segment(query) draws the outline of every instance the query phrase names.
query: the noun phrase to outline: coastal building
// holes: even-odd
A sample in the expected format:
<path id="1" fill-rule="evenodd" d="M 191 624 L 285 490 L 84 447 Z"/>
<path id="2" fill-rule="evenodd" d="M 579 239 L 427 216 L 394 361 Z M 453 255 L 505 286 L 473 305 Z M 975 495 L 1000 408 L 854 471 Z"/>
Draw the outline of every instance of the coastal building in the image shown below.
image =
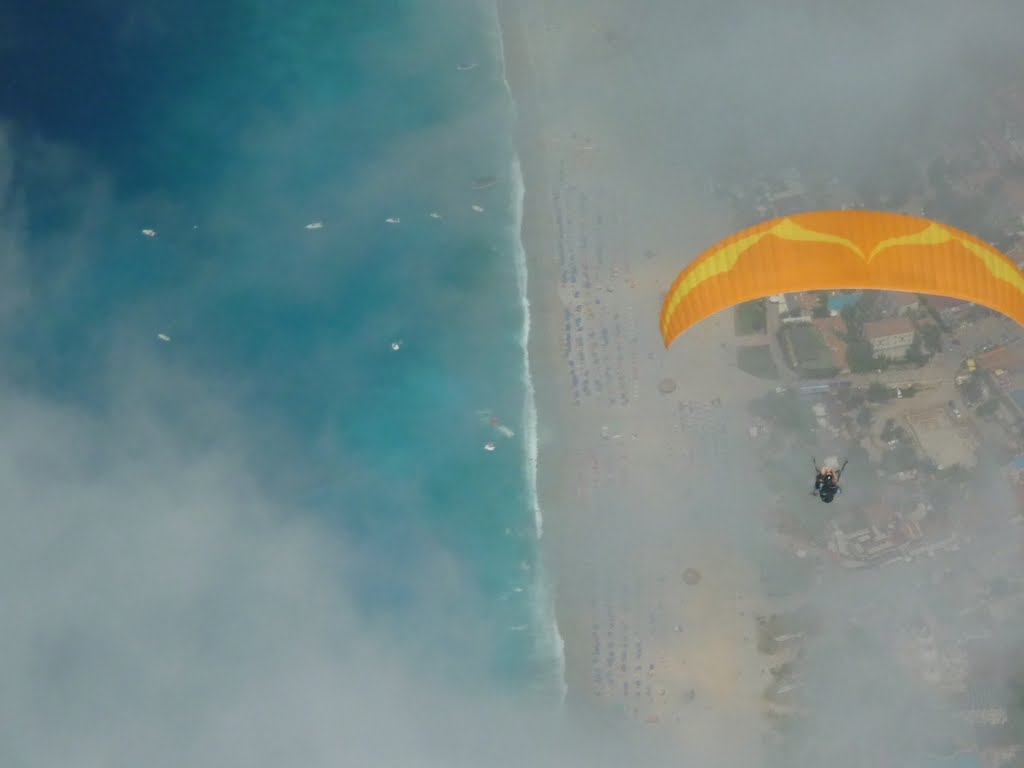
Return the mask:
<path id="1" fill-rule="evenodd" d="M 991 375 L 993 381 L 999 391 L 1008 393 L 1012 396 L 1014 392 L 1021 392 L 1020 388 L 1016 386 L 1016 383 L 1010 373 L 1002 369 L 995 369 Z"/>
<path id="2" fill-rule="evenodd" d="M 828 549 L 837 557 L 862 566 L 886 562 L 911 553 L 916 545 L 928 536 L 927 520 L 933 509 L 928 502 L 902 485 L 885 485 L 877 501 L 863 506 L 851 514 L 832 521 Z"/>
<path id="3" fill-rule="evenodd" d="M 913 344 L 915 333 L 914 324 L 907 317 L 897 317 L 864 323 L 863 329 L 865 338 L 871 345 L 874 355 L 893 360 L 902 359 Z"/>

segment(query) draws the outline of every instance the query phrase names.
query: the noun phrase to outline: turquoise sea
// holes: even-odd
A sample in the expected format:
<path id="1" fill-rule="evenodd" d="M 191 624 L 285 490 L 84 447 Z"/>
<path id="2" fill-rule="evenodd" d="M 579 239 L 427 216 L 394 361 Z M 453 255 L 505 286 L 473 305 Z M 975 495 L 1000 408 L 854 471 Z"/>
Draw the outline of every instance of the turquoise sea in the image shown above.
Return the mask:
<path id="1" fill-rule="evenodd" d="M 8 146 L 4 165 L 7 199 L 18 199 L 31 302 L 4 318 L 2 384 L 67 408 L 103 415 L 119 408 L 113 377 L 131 377 L 134 360 L 230 403 L 247 441 L 239 449 L 259 486 L 252 491 L 292 516 L 307 518 L 347 547 L 350 591 L 363 614 L 439 664 L 461 669 L 442 615 L 425 624 L 416 603 L 432 560 L 445 559 L 457 575 L 458 601 L 451 609 L 483 654 L 471 674 L 557 699 L 562 687 L 561 648 L 538 555 L 540 520 L 534 492 L 535 418 L 524 348 L 528 328 L 524 261 L 518 233 L 522 189 L 512 139 L 514 108 L 505 86 L 495 8 L 475 0 L 314 2 L 25 2 L 11 3 L 9 42 L 3 46 L 0 103 Z M 237 443 L 238 436 L 205 429 L 191 398 L 162 389 L 148 405 L 196 446 Z"/>

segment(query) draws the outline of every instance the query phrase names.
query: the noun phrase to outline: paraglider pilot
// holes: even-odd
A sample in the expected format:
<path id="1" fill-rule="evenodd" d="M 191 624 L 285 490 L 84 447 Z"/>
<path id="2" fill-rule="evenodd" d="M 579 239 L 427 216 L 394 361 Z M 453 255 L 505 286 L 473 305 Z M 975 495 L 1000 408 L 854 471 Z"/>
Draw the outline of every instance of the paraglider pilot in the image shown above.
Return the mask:
<path id="1" fill-rule="evenodd" d="M 819 497 L 822 502 L 831 503 L 837 493 L 843 492 L 838 483 L 842 473 L 848 461 L 844 460 L 842 466 L 838 468 L 827 466 L 819 468 L 816 462 L 812 457 L 816 473 L 814 485 L 811 495 Z"/>

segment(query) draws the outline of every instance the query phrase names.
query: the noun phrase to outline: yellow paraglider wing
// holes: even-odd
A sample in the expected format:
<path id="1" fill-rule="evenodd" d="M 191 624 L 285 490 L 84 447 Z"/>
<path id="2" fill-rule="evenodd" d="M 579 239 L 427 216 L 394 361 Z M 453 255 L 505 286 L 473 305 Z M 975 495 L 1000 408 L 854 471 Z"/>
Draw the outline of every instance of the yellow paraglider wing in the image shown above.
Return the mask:
<path id="1" fill-rule="evenodd" d="M 734 234 L 703 252 L 677 277 L 666 296 L 661 313 L 661 331 L 666 346 L 694 324 L 716 312 L 742 302 L 774 294 L 820 290 L 853 289 L 893 290 L 949 296 L 977 303 L 1001 312 L 1024 325 L 1024 276 L 1012 261 L 977 237 L 938 222 L 903 214 L 858 210 L 801 213 L 766 221 Z"/>

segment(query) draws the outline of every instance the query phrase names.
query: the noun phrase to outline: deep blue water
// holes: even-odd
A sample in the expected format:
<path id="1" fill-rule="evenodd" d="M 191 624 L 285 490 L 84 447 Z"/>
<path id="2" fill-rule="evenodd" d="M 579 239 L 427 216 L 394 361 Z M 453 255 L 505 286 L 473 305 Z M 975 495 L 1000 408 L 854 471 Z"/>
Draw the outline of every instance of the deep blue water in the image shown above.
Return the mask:
<path id="1" fill-rule="evenodd" d="M 481 674 L 529 688 L 555 672 L 537 605 L 535 524 L 524 473 L 523 311 L 516 281 L 512 115 L 503 81 L 492 8 L 472 0 L 264 3 L 132 2 L 11 3 L 11 44 L 0 48 L 0 114 L 8 122 L 13 191 L 21 205 L 32 300 L 3 331 L 7 383 L 98 414 L 114 410 L 133 365 L 196 381 L 200 390 L 231 403 L 244 422 L 245 459 L 265 494 L 290 515 L 314 517 L 356 555 L 354 593 L 365 614 L 409 636 L 418 653 L 441 654 L 453 644 L 446 615 L 425 626 L 417 606 L 424 574 L 438 555 L 455 563 L 458 585 L 449 609 L 485 653 Z M 237 436 L 207 432 L 190 411 L 195 402 L 161 392 L 151 405 L 196 444 L 231 443 Z M 493 189 L 473 190 L 473 178 L 496 175 Z M 490 422 L 490 413 L 517 433 L 506 439 Z"/>

